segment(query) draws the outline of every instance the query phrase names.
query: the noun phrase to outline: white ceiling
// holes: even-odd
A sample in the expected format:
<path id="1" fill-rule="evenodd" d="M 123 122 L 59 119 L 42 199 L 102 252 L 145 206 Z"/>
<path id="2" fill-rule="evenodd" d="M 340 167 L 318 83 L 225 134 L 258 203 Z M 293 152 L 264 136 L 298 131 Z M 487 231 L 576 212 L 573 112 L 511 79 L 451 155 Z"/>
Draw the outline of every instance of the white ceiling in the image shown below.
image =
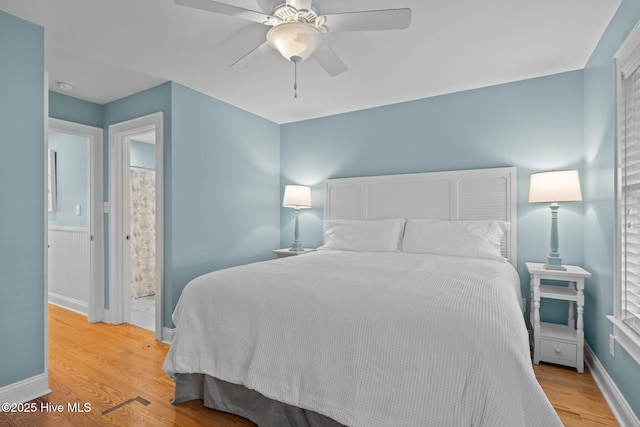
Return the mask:
<path id="1" fill-rule="evenodd" d="M 248 68 L 236 69 L 228 66 L 263 41 L 267 27 L 236 18 L 179 6 L 171 0 L 0 0 L 0 10 L 45 27 L 45 65 L 50 77 L 50 89 L 99 104 L 109 102 L 168 81 L 176 82 L 278 123 L 286 123 L 574 70 L 583 68 L 622 0 L 314 0 L 313 6 L 322 14 L 352 11 L 407 7 L 412 8 L 412 22 L 407 30 L 328 33 L 327 42 L 349 68 L 346 73 L 330 78 L 314 60 L 307 60 L 298 66 L 298 99 L 293 98 L 294 66 L 274 51 L 257 59 Z M 220 0 L 240 7 L 257 10 L 271 0 Z M 73 82 L 73 90 L 65 92 L 55 86 L 56 81 Z"/>

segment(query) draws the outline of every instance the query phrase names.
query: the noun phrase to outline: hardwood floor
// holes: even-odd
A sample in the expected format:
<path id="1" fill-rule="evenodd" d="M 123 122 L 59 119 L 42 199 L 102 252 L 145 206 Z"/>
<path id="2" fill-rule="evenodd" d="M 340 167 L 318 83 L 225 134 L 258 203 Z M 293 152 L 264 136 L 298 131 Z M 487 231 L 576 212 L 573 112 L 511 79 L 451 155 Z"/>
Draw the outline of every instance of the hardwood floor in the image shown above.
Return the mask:
<path id="1" fill-rule="evenodd" d="M 174 384 L 161 368 L 169 346 L 155 340 L 154 333 L 128 324 L 110 325 L 102 323 L 90 324 L 85 317 L 49 304 L 49 376 L 51 393 L 35 401 L 38 410 L 34 413 L 9 414 L 0 413 L 0 426 L 148 426 L 255 426 L 250 421 L 228 414 L 216 412 L 204 407 L 200 401 L 194 401 L 176 406 L 170 404 L 174 391 Z M 82 407 L 85 403 L 90 405 L 90 411 L 83 413 L 69 411 L 67 405 L 77 403 Z M 43 404 L 46 409 L 47 401 L 52 408 L 63 404 L 63 411 L 57 412 L 39 410 Z"/>
<path id="2" fill-rule="evenodd" d="M 255 426 L 251 422 L 236 416 L 207 409 L 198 400 L 176 406 L 170 404 L 174 389 L 173 382 L 160 370 L 169 346 L 156 341 L 152 332 L 126 324 L 122 325 L 91 324 L 81 315 L 50 305 L 49 310 L 49 376 L 52 393 L 29 403 L 34 413 L 0 413 L 0 426 L 114 426 Z M 614 426 L 618 425 L 589 373 L 579 374 L 574 369 L 545 365 L 534 366 L 537 377 L 566 426 Z"/>
<path id="3" fill-rule="evenodd" d="M 533 365 L 536 376 L 543 389 L 566 427 L 619 426 L 617 422 L 586 366 L 583 374 L 579 374 L 575 369 L 551 364 L 542 363 L 538 365 Z"/>

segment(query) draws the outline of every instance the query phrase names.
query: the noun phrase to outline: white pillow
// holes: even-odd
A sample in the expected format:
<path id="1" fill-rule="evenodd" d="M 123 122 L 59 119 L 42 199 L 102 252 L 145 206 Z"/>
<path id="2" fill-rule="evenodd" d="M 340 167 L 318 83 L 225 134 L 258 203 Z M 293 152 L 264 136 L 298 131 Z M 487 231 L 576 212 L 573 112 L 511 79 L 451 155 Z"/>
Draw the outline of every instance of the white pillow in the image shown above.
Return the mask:
<path id="1" fill-rule="evenodd" d="M 492 220 L 473 220 L 447 221 L 431 219 L 407 219 L 401 251 L 411 253 L 425 253 L 483 258 L 502 258 L 500 246 L 502 237 L 509 228 L 510 224 L 504 221 Z"/>
<path id="2" fill-rule="evenodd" d="M 403 231 L 405 222 L 404 218 L 394 218 L 396 219 L 373 220 L 324 220 L 324 245 L 318 249 L 332 249 L 352 251 L 383 252 L 395 252 L 399 251 Z"/>

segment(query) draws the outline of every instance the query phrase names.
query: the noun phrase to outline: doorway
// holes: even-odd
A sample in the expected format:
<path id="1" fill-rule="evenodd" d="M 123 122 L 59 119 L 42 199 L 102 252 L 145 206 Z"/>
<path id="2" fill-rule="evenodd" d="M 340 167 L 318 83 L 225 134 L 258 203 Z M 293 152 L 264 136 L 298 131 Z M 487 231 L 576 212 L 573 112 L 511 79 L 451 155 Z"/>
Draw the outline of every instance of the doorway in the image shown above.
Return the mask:
<path id="1" fill-rule="evenodd" d="M 109 126 L 109 186 L 110 190 L 109 241 L 109 321 L 114 324 L 129 323 L 154 331 L 157 339 L 162 340 L 162 310 L 163 220 L 163 116 L 161 112 Z"/>
<path id="2" fill-rule="evenodd" d="M 155 300 L 157 292 L 155 238 L 156 232 L 155 183 L 156 179 L 155 162 L 155 131 L 152 130 L 129 136 L 130 153 L 129 160 L 129 193 L 128 198 L 130 209 L 130 264 L 129 299 L 125 294 L 124 321 L 142 328 L 155 331 Z"/>
<path id="3" fill-rule="evenodd" d="M 48 123 L 47 144 L 47 203 L 48 209 L 47 264 L 48 302 L 85 314 L 90 322 L 98 322 L 104 319 L 103 240 L 102 178 L 102 129 L 51 118 Z"/>

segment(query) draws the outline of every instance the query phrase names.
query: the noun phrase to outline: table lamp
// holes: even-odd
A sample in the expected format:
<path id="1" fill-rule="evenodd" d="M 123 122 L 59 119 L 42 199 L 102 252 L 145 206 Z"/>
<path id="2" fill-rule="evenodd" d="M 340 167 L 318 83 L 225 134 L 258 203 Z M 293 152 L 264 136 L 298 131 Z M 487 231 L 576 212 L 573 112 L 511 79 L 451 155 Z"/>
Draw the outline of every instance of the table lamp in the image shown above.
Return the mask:
<path id="1" fill-rule="evenodd" d="M 551 250 L 548 257 L 548 261 L 544 266 L 545 269 L 556 270 L 567 270 L 562 264 L 562 259 L 558 251 L 559 245 L 557 215 L 560 202 L 582 201 L 578 170 L 553 170 L 531 174 L 530 180 L 529 203 L 550 203 L 551 214 L 552 218 L 551 229 L 550 246 Z"/>
<path id="2" fill-rule="evenodd" d="M 310 187 L 301 185 L 286 185 L 285 188 L 283 200 L 283 207 L 295 208 L 295 228 L 294 241 L 290 249 L 292 251 L 303 251 L 304 249 L 299 240 L 299 212 L 301 208 L 310 208 L 311 206 Z"/>

